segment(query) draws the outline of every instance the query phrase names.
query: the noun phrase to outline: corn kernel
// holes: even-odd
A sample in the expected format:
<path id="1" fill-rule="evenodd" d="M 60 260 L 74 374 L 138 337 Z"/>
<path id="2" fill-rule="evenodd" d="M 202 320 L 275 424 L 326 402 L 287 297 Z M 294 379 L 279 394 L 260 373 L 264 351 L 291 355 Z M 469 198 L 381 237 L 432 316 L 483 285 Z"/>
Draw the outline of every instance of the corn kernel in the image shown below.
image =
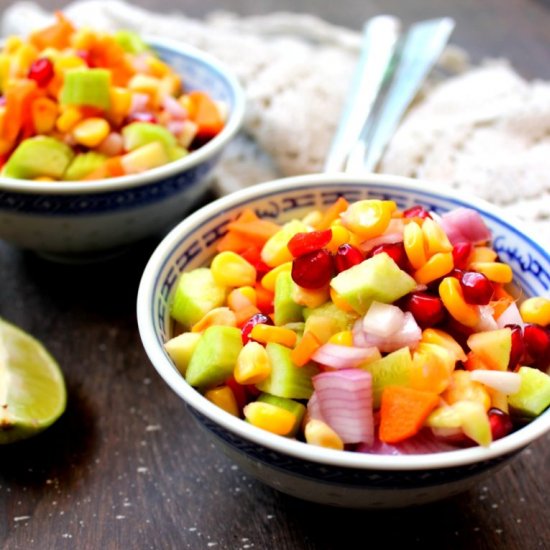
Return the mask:
<path id="1" fill-rule="evenodd" d="M 504 393 L 488 387 L 485 387 L 491 399 L 491 407 L 497 408 L 504 412 L 508 414 L 509 413 L 508 396 Z"/>
<path id="2" fill-rule="evenodd" d="M 211 310 L 207 313 L 191 328 L 191 332 L 196 333 L 204 332 L 208 327 L 216 325 L 229 326 L 235 327 L 237 324 L 235 313 L 228 307 L 219 307 Z"/>
<path id="3" fill-rule="evenodd" d="M 437 252 L 427 260 L 425 264 L 414 273 L 415 280 L 420 284 L 427 284 L 442 277 L 447 274 L 453 269 L 454 265 L 452 253 L 448 252 Z"/>
<path id="4" fill-rule="evenodd" d="M 211 271 L 215 281 L 220 285 L 230 287 L 236 287 L 252 285 L 256 282 L 256 270 L 253 265 L 248 262 L 241 256 L 231 251 L 224 251 L 217 254 L 214 258 L 211 264 Z"/>
<path id="5" fill-rule="evenodd" d="M 255 289 L 249 286 L 245 286 L 233 289 L 227 296 L 227 304 L 232 310 L 236 312 L 239 310 L 249 306 L 256 306 L 256 293 Z"/>
<path id="6" fill-rule="evenodd" d="M 550 325 L 550 299 L 540 296 L 536 297 L 527 298 L 523 303 L 521 303 L 519 308 L 521 316 L 524 322 L 536 324 L 545 327 Z"/>
<path id="7" fill-rule="evenodd" d="M 312 211 L 307 214 L 302 218 L 302 222 L 307 226 L 316 227 L 318 223 L 322 220 L 322 215 L 321 211 L 317 210 L 313 210 L 315 211 Z"/>
<path id="8" fill-rule="evenodd" d="M 223 386 L 209 390 L 205 393 L 205 397 L 210 401 L 227 412 L 235 416 L 239 417 L 239 408 L 234 394 L 232 390 L 229 386 Z"/>
<path id="9" fill-rule="evenodd" d="M 58 113 L 58 108 L 56 103 L 50 99 L 45 97 L 39 97 L 32 102 L 31 109 L 31 115 L 34 127 L 37 134 L 46 134 L 53 130 L 56 124 Z"/>
<path id="10" fill-rule="evenodd" d="M 74 106 L 66 106 L 62 111 L 56 122 L 56 127 L 60 132 L 65 133 L 71 131 L 76 124 L 82 120 L 83 115 L 79 108 Z"/>
<path id="11" fill-rule="evenodd" d="M 422 333 L 421 342 L 436 344 L 443 347 L 453 354 L 456 361 L 466 361 L 466 355 L 463 349 L 457 341 L 449 334 L 443 330 L 432 328 L 427 328 Z"/>
<path id="12" fill-rule="evenodd" d="M 4 53 L 9 54 L 14 54 L 20 46 L 21 47 L 25 42 L 20 38 L 16 36 L 9 36 L 4 43 Z"/>
<path id="13" fill-rule="evenodd" d="M 351 237 L 350 233 L 343 225 L 339 224 L 331 224 L 332 236 L 330 242 L 325 246 L 330 252 L 335 253 L 341 245 L 349 243 Z"/>
<path id="14" fill-rule="evenodd" d="M 239 352 L 233 374 L 236 381 L 241 384 L 258 384 L 267 378 L 271 372 L 271 362 L 265 348 L 257 342 L 249 341 Z"/>
<path id="15" fill-rule="evenodd" d="M 76 142 L 87 147 L 92 148 L 97 146 L 106 138 L 110 131 L 110 125 L 105 119 L 97 117 L 92 117 L 83 120 L 75 125 L 72 131 L 73 136 Z"/>
<path id="16" fill-rule="evenodd" d="M 149 54 L 145 59 L 145 62 L 151 74 L 156 77 L 162 77 L 170 73 L 171 71 L 170 67 L 165 63 L 158 58 Z"/>
<path id="17" fill-rule="evenodd" d="M 24 43 L 20 46 L 12 57 L 10 71 L 11 77 L 26 77 L 30 67 L 33 62 L 38 56 L 38 50 L 31 44 Z"/>
<path id="18" fill-rule="evenodd" d="M 160 81 L 157 93 L 157 102 L 160 104 L 164 96 L 171 96 L 173 97 L 177 95 L 181 92 L 182 84 L 181 78 L 175 74 L 169 74 L 162 77 Z"/>
<path id="19" fill-rule="evenodd" d="M 243 410 L 246 420 L 255 426 L 279 435 L 288 435 L 294 427 L 296 422 L 296 415 L 287 410 L 269 403 L 261 402 L 252 402 L 245 406 Z"/>
<path id="20" fill-rule="evenodd" d="M 454 319 L 466 326 L 473 327 L 477 325 L 480 319 L 479 308 L 473 305 L 468 304 L 464 299 L 462 291 L 460 286 L 460 282 L 454 277 L 446 277 L 441 282 L 439 286 L 439 295 L 448 311 Z"/>
<path id="21" fill-rule="evenodd" d="M 428 256 L 432 256 L 436 253 L 443 252 L 452 252 L 453 246 L 450 242 L 443 228 L 431 218 L 426 218 L 422 225 L 422 230 L 427 249 Z"/>
<path id="22" fill-rule="evenodd" d="M 485 275 L 490 281 L 498 283 L 510 283 L 513 279 L 513 273 L 511 267 L 507 264 L 499 262 L 470 262 L 469 268 Z"/>
<path id="23" fill-rule="evenodd" d="M 471 262 L 492 262 L 496 260 L 498 256 L 495 250 L 489 247 L 485 246 L 477 246 L 472 249 L 469 260 Z"/>
<path id="24" fill-rule="evenodd" d="M 470 401 L 480 403 L 487 412 L 491 405 L 491 398 L 485 387 L 481 383 L 471 380 L 470 372 L 462 370 L 457 370 L 452 373 L 449 387 L 443 392 L 442 397 L 450 406 L 459 401 Z"/>
<path id="25" fill-rule="evenodd" d="M 420 226 L 415 222 L 410 222 L 404 226 L 404 246 L 407 257 L 413 268 L 417 270 L 421 268 L 426 263 L 427 258 L 424 241 L 424 235 Z"/>
<path id="26" fill-rule="evenodd" d="M 389 224 L 393 212 L 397 207 L 394 201 L 389 201 L 374 199 L 367 199 L 354 202 L 341 214 L 342 223 L 346 228 L 355 233 L 364 239 L 372 238 L 380 235 L 385 231 Z"/>
<path id="27" fill-rule="evenodd" d="M 349 329 L 345 331 L 341 331 L 334 334 L 329 338 L 328 342 L 333 344 L 347 346 L 353 346 L 353 333 Z"/>
<path id="28" fill-rule="evenodd" d="M 137 74 L 132 77 L 128 83 L 128 89 L 134 92 L 142 93 L 148 95 L 152 101 L 156 104 L 161 82 L 158 78 L 151 76 L 141 74 Z"/>
<path id="29" fill-rule="evenodd" d="M 305 426 L 304 433 L 306 441 L 309 444 L 316 445 L 321 447 L 339 450 L 343 450 L 344 446 L 343 442 L 339 435 L 327 424 L 317 419 L 310 419 Z"/>
<path id="30" fill-rule="evenodd" d="M 62 56 L 57 56 L 54 60 L 54 69 L 56 73 L 60 74 L 71 69 L 78 68 L 83 68 L 87 67 L 86 62 L 80 57 L 76 55 L 64 55 Z"/>
<path id="31" fill-rule="evenodd" d="M 164 146 L 159 142 L 151 142 L 132 151 L 126 154 L 121 157 L 121 164 L 126 174 L 131 174 L 138 173 L 166 164 L 169 160 Z"/>
<path id="32" fill-rule="evenodd" d="M 261 251 L 261 260 L 270 267 L 275 267 L 287 262 L 291 262 L 293 258 L 288 248 L 288 243 L 292 237 L 298 233 L 307 232 L 308 228 L 304 223 L 298 220 L 293 220 L 284 224 L 281 229 L 267 240 Z"/>
<path id="33" fill-rule="evenodd" d="M 328 301 L 330 297 L 329 289 L 328 285 L 319 289 L 308 289 L 301 287 L 293 282 L 292 281 L 291 298 L 297 304 L 310 308 L 315 308 L 320 306 Z"/>
<path id="34" fill-rule="evenodd" d="M 290 348 L 295 346 L 297 338 L 296 334 L 293 330 L 282 327 L 266 325 L 267 324 L 256 324 L 253 328 L 250 334 L 251 338 L 259 342 L 264 343 L 275 342 Z"/>
<path id="35" fill-rule="evenodd" d="M 292 262 L 288 261 L 272 269 L 264 275 L 261 281 L 261 285 L 266 289 L 274 293 L 277 278 L 279 274 L 286 271 L 290 272 L 292 268 Z"/>
<path id="36" fill-rule="evenodd" d="M 108 113 L 109 116 L 121 119 L 125 117 L 129 113 L 132 100 L 132 93 L 125 88 L 119 87 L 111 87 L 110 92 L 110 105 Z"/>

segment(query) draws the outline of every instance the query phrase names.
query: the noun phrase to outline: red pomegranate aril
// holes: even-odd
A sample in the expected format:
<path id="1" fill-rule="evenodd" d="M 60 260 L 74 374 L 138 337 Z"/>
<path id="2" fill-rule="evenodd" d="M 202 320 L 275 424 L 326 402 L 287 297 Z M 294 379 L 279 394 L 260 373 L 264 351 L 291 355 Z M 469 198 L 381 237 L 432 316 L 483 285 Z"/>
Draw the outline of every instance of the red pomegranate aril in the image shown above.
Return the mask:
<path id="1" fill-rule="evenodd" d="M 293 260 L 291 274 L 293 280 L 298 286 L 312 290 L 318 289 L 328 284 L 334 274 L 334 263 L 332 254 L 325 249 L 321 249 L 300 256 Z"/>
<path id="2" fill-rule="evenodd" d="M 454 245 L 452 252 L 454 266 L 459 269 L 464 270 L 468 267 L 468 261 L 471 255 L 473 248 L 472 243 L 468 242 L 459 242 Z"/>
<path id="3" fill-rule="evenodd" d="M 408 270 L 408 266 L 409 262 L 402 242 L 397 243 L 389 243 L 381 244 L 375 247 L 371 251 L 371 256 L 381 253 L 385 253 L 389 255 L 400 268 L 404 270 Z"/>
<path id="4" fill-rule="evenodd" d="M 334 260 L 335 266 L 337 273 L 344 271 L 360 263 L 365 259 L 362 254 L 360 250 L 349 244 L 342 244 L 338 249 L 334 256 Z"/>
<path id="5" fill-rule="evenodd" d="M 510 433 L 513 429 L 513 424 L 511 420 L 510 416 L 503 411 L 497 408 L 489 408 L 488 414 L 492 435 L 493 441 L 504 437 Z"/>
<path id="6" fill-rule="evenodd" d="M 248 397 L 245 386 L 239 384 L 232 375 L 226 382 L 226 384 L 232 391 L 235 397 L 239 411 L 241 412 L 245 405 L 247 405 L 250 400 Z"/>
<path id="7" fill-rule="evenodd" d="M 298 233 L 290 239 L 287 245 L 289 250 L 294 257 L 297 257 L 307 253 L 315 251 L 324 247 L 329 243 L 332 237 L 332 229 L 328 229 L 319 231 L 303 232 Z"/>
<path id="8" fill-rule="evenodd" d="M 244 345 L 250 341 L 253 340 L 250 336 L 250 334 L 255 325 L 262 324 L 273 325 L 271 318 L 261 313 L 257 313 L 251 317 L 244 324 L 241 329 L 241 336 L 243 344 Z"/>
<path id="9" fill-rule="evenodd" d="M 528 324 L 524 326 L 523 339 L 526 355 L 528 355 L 533 366 L 541 370 L 546 371 L 550 366 L 550 330 L 535 324 Z"/>
<path id="10" fill-rule="evenodd" d="M 50 82 L 54 76 L 55 73 L 53 64 L 50 59 L 46 58 L 37 58 L 31 65 L 28 72 L 28 78 L 35 81 L 39 87 L 46 87 Z"/>
<path id="11" fill-rule="evenodd" d="M 407 209 L 403 212 L 404 217 L 409 218 L 417 217 L 422 219 L 431 218 L 431 216 L 427 210 L 423 207 L 419 205 L 416 205 L 412 207 Z"/>
<path id="12" fill-rule="evenodd" d="M 403 304 L 403 308 L 411 313 L 419 325 L 423 328 L 432 326 L 442 321 L 445 317 L 445 309 L 441 300 L 439 297 L 423 292 L 414 292 L 405 298 Z"/>
<path id="13" fill-rule="evenodd" d="M 484 274 L 472 271 L 466 271 L 461 275 L 460 282 L 465 301 L 470 304 L 481 305 L 487 305 L 490 301 L 494 293 L 494 288 L 492 283 Z"/>
<path id="14" fill-rule="evenodd" d="M 516 366 L 523 357 L 525 345 L 524 347 L 523 332 L 522 327 L 516 324 L 510 324 L 505 326 L 511 329 L 511 348 L 509 361 L 508 365 L 508 369 L 513 371 Z"/>

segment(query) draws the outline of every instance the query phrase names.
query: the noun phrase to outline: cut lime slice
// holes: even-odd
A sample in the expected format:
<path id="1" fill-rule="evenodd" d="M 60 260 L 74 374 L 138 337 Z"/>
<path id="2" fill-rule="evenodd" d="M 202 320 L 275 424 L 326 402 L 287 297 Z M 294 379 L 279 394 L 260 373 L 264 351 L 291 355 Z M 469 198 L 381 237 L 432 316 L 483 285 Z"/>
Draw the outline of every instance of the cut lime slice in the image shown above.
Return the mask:
<path id="1" fill-rule="evenodd" d="M 57 363 L 41 343 L 23 331 L 0 318 L 0 444 L 8 443 L 29 437 L 47 428 L 64 412 L 66 405 L 66 389 L 62 373 Z"/>

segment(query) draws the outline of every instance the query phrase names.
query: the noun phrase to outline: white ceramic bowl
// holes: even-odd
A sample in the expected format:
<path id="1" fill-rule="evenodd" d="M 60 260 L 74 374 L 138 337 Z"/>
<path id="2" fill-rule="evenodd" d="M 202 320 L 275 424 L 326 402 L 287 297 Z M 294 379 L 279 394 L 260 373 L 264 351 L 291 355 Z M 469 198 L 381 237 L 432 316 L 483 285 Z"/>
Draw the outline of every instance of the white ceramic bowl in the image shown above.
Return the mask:
<path id="1" fill-rule="evenodd" d="M 212 57 L 196 49 L 156 38 L 146 40 L 164 61 L 182 76 L 186 90 L 203 90 L 228 106 L 228 120 L 223 130 L 209 142 L 182 159 L 142 173 L 104 180 L 77 182 L 36 182 L 0 177 L 0 238 L 26 249 L 34 250 L 50 257 L 63 260 L 82 259 L 95 256 L 155 234 L 174 225 L 206 189 L 210 175 L 225 147 L 241 127 L 244 114 L 244 92 L 231 72 Z"/>
<path id="2" fill-rule="evenodd" d="M 494 443 L 488 448 L 476 447 L 435 454 L 411 456 L 382 456 L 324 449 L 268 433 L 230 415 L 211 403 L 185 382 L 163 349 L 163 343 L 172 335 L 169 305 L 177 278 L 182 271 L 206 264 L 213 255 L 216 241 L 223 233 L 226 226 L 244 207 L 251 207 L 264 217 L 280 222 L 304 215 L 310 209 L 327 207 L 341 194 L 351 201 L 372 197 L 395 200 L 401 209 L 418 203 L 439 213 L 462 205 L 474 208 L 480 212 L 494 235 L 494 246 L 504 261 L 511 265 L 515 275 L 527 294 L 548 295 L 550 286 L 550 254 L 504 217 L 497 209 L 482 201 L 432 188 L 419 182 L 397 177 L 376 175 L 357 177 L 341 175 L 314 175 L 285 179 L 255 186 L 217 200 L 191 215 L 171 231 L 154 252 L 144 272 L 138 294 L 137 311 L 140 334 L 146 351 L 153 365 L 166 382 L 183 400 L 202 428 L 246 471 L 274 488 L 304 499 L 341 506 L 374 508 L 404 506 L 437 500 L 466 490 L 481 479 L 505 465 L 513 456 L 550 429 L 550 409 L 524 428 Z"/>

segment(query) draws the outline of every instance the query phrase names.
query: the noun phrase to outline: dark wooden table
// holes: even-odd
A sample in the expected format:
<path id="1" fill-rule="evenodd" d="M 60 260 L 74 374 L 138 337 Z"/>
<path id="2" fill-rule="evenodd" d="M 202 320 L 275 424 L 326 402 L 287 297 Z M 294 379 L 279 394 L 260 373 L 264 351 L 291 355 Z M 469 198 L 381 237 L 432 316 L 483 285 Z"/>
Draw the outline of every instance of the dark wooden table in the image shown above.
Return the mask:
<path id="1" fill-rule="evenodd" d="M 40 338 L 58 359 L 66 375 L 69 395 L 68 410 L 55 426 L 34 439 L 0 449 L 0 545 L 5 549 L 132 549 L 136 548 L 311 549 L 365 547 L 374 539 L 387 547 L 523 549 L 550 548 L 550 437 L 545 437 L 520 455 L 514 463 L 472 491 L 444 502 L 406 511 L 366 512 L 333 509 L 302 502 L 281 494 L 246 476 L 200 434 L 181 401 L 168 389 L 150 365 L 140 343 L 135 316 L 135 297 L 140 276 L 155 241 L 111 263 L 84 267 L 54 265 L 0 242 L 0 315 Z M 358 28 L 363 20 L 383 10 L 409 21 L 446 14 L 457 19 L 454 41 L 468 50 L 476 60 L 488 55 L 508 57 L 524 76 L 550 78 L 550 10 L 547 1 L 507 0 L 428 0 L 406 3 L 398 0 L 339 2 L 328 0 L 231 0 L 222 5 L 245 15 L 283 9 L 316 13 L 333 22 Z M 201 16 L 217 6 L 214 0 L 180 3 L 189 15 Z M 158 0 L 154 6 L 165 11 L 178 8 L 177 0 Z M 59 9 L 64 3 L 50 0 L 42 5 Z"/>

